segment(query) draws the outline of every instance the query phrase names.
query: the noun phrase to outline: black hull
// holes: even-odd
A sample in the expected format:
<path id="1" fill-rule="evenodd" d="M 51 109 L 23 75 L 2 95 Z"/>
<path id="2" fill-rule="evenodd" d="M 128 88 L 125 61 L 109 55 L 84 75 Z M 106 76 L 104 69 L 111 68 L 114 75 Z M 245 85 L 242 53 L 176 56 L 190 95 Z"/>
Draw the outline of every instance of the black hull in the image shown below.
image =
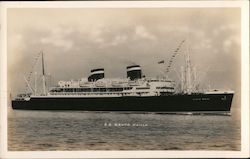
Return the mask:
<path id="1" fill-rule="evenodd" d="M 230 112 L 233 94 L 195 94 L 193 95 L 174 95 L 142 97 L 111 97 L 93 98 L 65 97 L 56 97 L 58 98 L 44 97 L 41 98 L 37 97 L 33 97 L 28 101 L 24 101 L 12 100 L 12 109 L 39 110 L 73 110 L 96 111 L 129 111 L 152 112 Z"/>

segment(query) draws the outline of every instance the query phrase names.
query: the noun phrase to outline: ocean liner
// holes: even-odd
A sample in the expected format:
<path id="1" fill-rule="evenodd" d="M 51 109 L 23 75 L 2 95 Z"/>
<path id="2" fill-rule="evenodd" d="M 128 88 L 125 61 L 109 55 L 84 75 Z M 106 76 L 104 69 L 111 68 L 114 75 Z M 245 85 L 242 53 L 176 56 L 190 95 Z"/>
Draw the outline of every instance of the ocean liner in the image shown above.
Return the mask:
<path id="1" fill-rule="evenodd" d="M 189 54 L 185 53 L 185 64 L 182 68 L 179 88 L 178 90 L 175 81 L 169 79 L 166 74 L 169 72 L 173 61 L 177 55 L 184 41 L 184 39 L 173 53 L 169 62 L 165 70 L 164 76 L 155 78 L 148 78 L 143 75 L 140 65 L 135 64 L 127 67 L 127 78 L 123 79 L 111 79 L 105 78 L 105 72 L 103 68 L 92 69 L 88 78 L 83 78 L 79 80 L 59 81 L 57 85 L 53 87 L 48 87 L 44 67 L 44 57 L 43 52 L 39 53 L 39 59 L 41 56 L 42 70 L 42 91 L 38 94 L 36 83 L 34 87 L 32 87 L 29 78 L 25 80 L 30 93 L 18 94 L 12 101 L 12 108 L 15 109 L 38 110 L 72 110 L 95 111 L 115 111 L 150 112 L 183 113 L 230 113 L 231 105 L 234 93 L 233 91 L 229 90 L 224 91 L 220 90 L 198 90 L 196 82 L 196 77 L 195 73 L 192 73 L 192 68 Z M 165 64 L 164 60 L 158 62 L 158 64 Z"/>

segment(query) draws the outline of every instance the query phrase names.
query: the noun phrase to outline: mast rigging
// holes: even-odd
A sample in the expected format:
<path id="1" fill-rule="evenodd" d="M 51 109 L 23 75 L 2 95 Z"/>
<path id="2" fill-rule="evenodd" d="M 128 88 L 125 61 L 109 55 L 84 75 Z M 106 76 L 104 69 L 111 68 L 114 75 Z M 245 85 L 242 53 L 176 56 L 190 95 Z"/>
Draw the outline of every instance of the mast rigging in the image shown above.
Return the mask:
<path id="1" fill-rule="evenodd" d="M 182 40 L 181 42 L 176 49 L 172 55 L 167 66 L 166 70 L 166 74 L 168 74 L 170 71 L 170 69 L 172 65 L 174 59 L 182 46 L 185 41 L 186 40 Z"/>

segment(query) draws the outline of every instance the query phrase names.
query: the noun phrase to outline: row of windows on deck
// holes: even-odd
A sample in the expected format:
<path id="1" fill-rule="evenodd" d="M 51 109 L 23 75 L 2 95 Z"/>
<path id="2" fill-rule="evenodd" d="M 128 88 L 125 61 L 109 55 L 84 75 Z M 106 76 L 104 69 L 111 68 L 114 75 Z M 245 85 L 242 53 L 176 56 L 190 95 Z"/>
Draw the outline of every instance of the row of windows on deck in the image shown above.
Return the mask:
<path id="1" fill-rule="evenodd" d="M 129 95 L 136 94 L 134 93 L 130 93 L 122 92 L 117 93 L 111 92 L 101 92 L 103 93 L 99 92 L 90 92 L 86 93 L 78 92 L 51 92 L 50 95 L 80 95 L 78 96 L 83 95 L 122 95 L 122 96 L 126 95 L 124 96 Z M 135 93 L 138 94 L 136 95 L 148 94 L 148 92 L 142 92 L 138 93 Z"/>
<path id="2" fill-rule="evenodd" d="M 125 87 L 123 88 L 61 88 L 53 89 L 49 92 L 117 92 L 125 90 L 130 90 L 133 88 L 131 87 Z"/>
<path id="3" fill-rule="evenodd" d="M 175 89 L 172 87 L 156 87 L 156 89 Z"/>

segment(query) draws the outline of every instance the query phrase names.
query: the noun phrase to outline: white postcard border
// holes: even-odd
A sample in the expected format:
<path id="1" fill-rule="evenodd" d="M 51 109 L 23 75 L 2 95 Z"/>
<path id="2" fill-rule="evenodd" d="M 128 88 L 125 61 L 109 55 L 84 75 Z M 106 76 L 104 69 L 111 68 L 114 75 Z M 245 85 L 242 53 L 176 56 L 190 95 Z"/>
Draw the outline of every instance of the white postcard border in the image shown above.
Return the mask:
<path id="1" fill-rule="evenodd" d="M 1 50 L 0 58 L 1 62 L 1 74 L 0 78 L 1 82 L 1 132 L 1 158 L 164 158 L 169 157 L 174 158 L 179 157 L 183 158 L 190 157 L 204 157 L 208 158 L 215 157 L 223 157 L 227 158 L 236 157 L 249 157 L 249 2 L 247 1 L 169 1 L 109 1 L 93 1 L 82 1 L 80 2 L 1 2 L 1 44 L 0 42 Z M 9 8 L 132 8 L 159 8 L 168 7 L 188 8 L 229 7 L 237 7 L 241 8 L 241 47 L 242 51 L 241 62 L 242 69 L 241 76 L 242 79 L 241 92 L 241 151 L 19 151 L 8 151 L 7 147 L 7 72 L 7 9 Z"/>

